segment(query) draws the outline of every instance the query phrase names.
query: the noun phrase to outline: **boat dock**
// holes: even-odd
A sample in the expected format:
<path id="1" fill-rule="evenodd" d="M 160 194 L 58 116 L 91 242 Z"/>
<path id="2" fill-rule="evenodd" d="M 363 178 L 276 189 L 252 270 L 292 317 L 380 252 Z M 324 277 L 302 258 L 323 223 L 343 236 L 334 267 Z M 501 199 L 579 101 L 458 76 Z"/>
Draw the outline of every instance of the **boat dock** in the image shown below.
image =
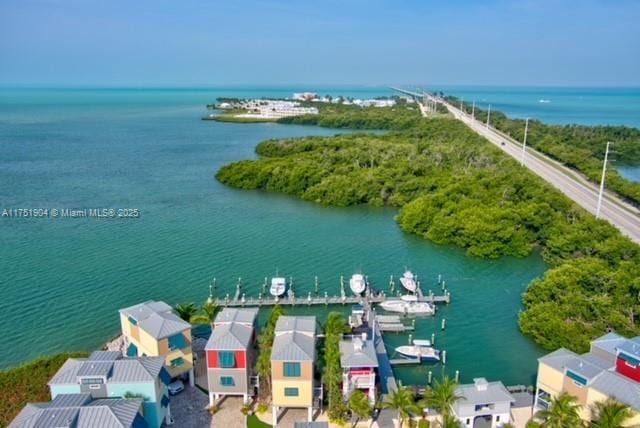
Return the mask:
<path id="1" fill-rule="evenodd" d="M 227 294 L 225 298 L 217 298 L 213 299 L 214 303 L 223 307 L 254 307 L 282 305 L 287 306 L 339 305 L 354 304 L 375 304 L 398 299 L 396 296 L 388 296 L 384 293 L 361 296 L 349 296 L 345 295 L 335 296 L 328 296 L 326 292 L 324 296 L 312 296 L 310 292 L 308 296 L 300 297 L 294 295 L 277 298 L 269 296 L 247 297 L 246 294 L 237 289 L 233 297 L 231 297 Z M 434 304 L 449 304 L 451 300 L 451 295 L 448 291 L 447 294 L 441 295 L 430 294 L 417 297 L 419 302 L 426 302 Z"/>
<path id="2" fill-rule="evenodd" d="M 368 306 L 368 322 L 372 329 L 373 340 L 376 352 L 376 356 L 378 361 L 378 374 L 380 378 L 381 394 L 388 394 L 397 390 L 398 386 L 393 372 L 391 363 L 387 353 L 385 345 L 382 337 L 382 333 L 377 319 L 377 315 Z"/>
<path id="3" fill-rule="evenodd" d="M 411 325 L 405 325 L 399 315 L 376 315 L 376 319 L 378 322 L 379 329 L 384 332 L 386 331 L 391 332 L 407 332 L 415 330 L 415 319 L 413 320 Z"/>

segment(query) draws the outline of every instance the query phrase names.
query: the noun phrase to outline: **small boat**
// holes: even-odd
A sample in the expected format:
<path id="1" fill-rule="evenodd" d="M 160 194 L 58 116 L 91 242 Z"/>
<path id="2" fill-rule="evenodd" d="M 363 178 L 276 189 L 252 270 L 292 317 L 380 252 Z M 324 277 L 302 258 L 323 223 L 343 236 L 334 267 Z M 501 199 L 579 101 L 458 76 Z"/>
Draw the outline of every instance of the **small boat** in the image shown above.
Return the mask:
<path id="1" fill-rule="evenodd" d="M 436 362 L 440 361 L 440 351 L 433 348 L 429 340 L 414 340 L 412 345 L 401 346 L 396 348 L 395 351 L 402 356 L 414 359 L 420 359 L 421 361 Z"/>
<path id="2" fill-rule="evenodd" d="M 541 99 L 540 98 L 539 103 L 549 103 L 552 102 L 548 99 Z"/>
<path id="3" fill-rule="evenodd" d="M 353 293 L 357 295 L 361 294 L 365 291 L 367 284 L 366 280 L 363 274 L 354 274 L 349 281 L 350 288 Z"/>
<path id="4" fill-rule="evenodd" d="M 287 287 L 286 282 L 286 278 L 282 277 L 275 277 L 271 279 L 271 284 L 270 291 L 271 295 L 275 297 L 279 297 L 283 295 L 285 292 Z"/>
<path id="5" fill-rule="evenodd" d="M 410 271 L 408 270 L 403 273 L 403 275 L 400 279 L 400 281 L 403 287 L 409 291 L 413 293 L 415 293 L 417 288 L 417 285 L 414 274 Z"/>
<path id="6" fill-rule="evenodd" d="M 398 300 L 388 300 L 380 304 L 380 307 L 387 311 L 408 314 L 412 314 L 433 315 L 435 312 L 435 307 L 431 304 L 427 302 L 419 302 L 417 297 L 413 295 L 404 295 Z"/>

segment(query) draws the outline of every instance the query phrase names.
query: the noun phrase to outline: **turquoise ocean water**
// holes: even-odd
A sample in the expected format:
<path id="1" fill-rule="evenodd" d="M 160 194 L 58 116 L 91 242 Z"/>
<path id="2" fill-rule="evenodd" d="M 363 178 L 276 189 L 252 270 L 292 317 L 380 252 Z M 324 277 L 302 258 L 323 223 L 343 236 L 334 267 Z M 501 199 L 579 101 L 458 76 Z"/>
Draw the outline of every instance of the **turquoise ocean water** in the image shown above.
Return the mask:
<path id="1" fill-rule="evenodd" d="M 119 330 L 117 309 L 148 299 L 161 299 L 171 303 L 205 300 L 212 277 L 218 278 L 218 295 L 233 291 L 238 277 L 242 277 L 247 294 L 257 294 L 264 277 L 272 275 L 277 267 L 282 274 L 294 277 L 298 294 L 313 290 L 313 276 L 319 276 L 321 292 L 337 293 L 339 276 L 363 269 L 377 287 L 385 288 L 390 274 L 397 275 L 408 265 L 422 277 L 423 289 L 435 288 L 437 275 L 442 273 L 453 295 L 453 304 L 442 309 L 436 318 L 418 319 L 414 337 L 427 338 L 435 331 L 438 347 L 448 350 L 448 371 L 460 370 L 464 382 L 478 375 L 513 383 L 531 383 L 541 350 L 518 332 L 516 323 L 521 294 L 529 282 L 546 270 L 538 254 L 524 259 L 481 260 L 468 257 L 459 249 L 434 245 L 420 238 L 402 233 L 394 222 L 395 210 L 357 207 L 343 209 L 322 207 L 281 195 L 235 190 L 219 184 L 212 175 L 227 162 L 254 157 L 254 146 L 263 139 L 336 134 L 336 130 L 271 124 L 230 124 L 201 121 L 205 105 L 220 96 L 286 96 L 303 88 L 221 89 L 0 89 L 0 208 L 135 208 L 142 212 L 138 219 L 56 218 L 0 218 L 0 285 L 4 293 L 0 303 L 0 321 L 5 327 L 5 347 L 0 348 L 0 367 L 8 367 L 43 354 L 98 347 Z M 386 88 L 322 88 L 317 92 L 361 96 L 390 95 Z M 399 377 L 410 383 L 421 381 L 429 367 L 398 370 Z M 386 339 L 391 347 L 406 343 L 407 336 L 391 334 Z M 298 308 L 293 311 L 326 317 L 327 310 Z M 439 332 L 440 318 L 447 318 L 447 331 Z"/>

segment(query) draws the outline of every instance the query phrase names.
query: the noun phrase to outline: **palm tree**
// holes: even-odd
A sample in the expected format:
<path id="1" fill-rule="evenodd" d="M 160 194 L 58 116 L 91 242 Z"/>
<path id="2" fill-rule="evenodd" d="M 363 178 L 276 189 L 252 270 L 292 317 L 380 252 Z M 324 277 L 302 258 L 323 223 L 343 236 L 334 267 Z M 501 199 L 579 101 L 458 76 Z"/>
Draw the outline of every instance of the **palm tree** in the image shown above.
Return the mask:
<path id="1" fill-rule="evenodd" d="M 579 414 L 581 406 L 577 402 L 577 398 L 565 392 L 561 394 L 554 399 L 553 399 L 549 408 L 547 409 L 541 410 L 537 413 L 537 417 L 541 418 L 543 421 L 541 425 L 542 428 L 574 428 L 584 426 Z"/>
<path id="2" fill-rule="evenodd" d="M 589 424 L 589 428 L 620 428 L 628 426 L 624 423 L 631 417 L 632 413 L 629 406 L 621 403 L 614 399 L 610 398 L 605 401 L 596 402 L 591 408 L 592 413 L 594 420 Z"/>
<path id="3" fill-rule="evenodd" d="M 174 309 L 178 316 L 185 321 L 189 322 L 192 317 L 197 313 L 196 305 L 192 302 L 188 303 L 180 303 L 175 305 Z"/>
<path id="4" fill-rule="evenodd" d="M 436 380 L 435 385 L 427 389 L 425 398 L 418 403 L 422 408 L 428 407 L 436 409 L 444 418 L 450 415 L 453 405 L 462 398 L 457 391 L 458 383 L 446 376 L 440 382 Z"/>
<path id="5" fill-rule="evenodd" d="M 348 408 L 356 418 L 354 426 L 362 419 L 368 419 L 370 416 L 372 411 L 372 407 L 367 396 L 360 390 L 355 390 L 351 395 L 348 402 Z"/>
<path id="6" fill-rule="evenodd" d="M 214 303 L 210 302 L 205 302 L 202 306 L 201 313 L 192 315 L 190 319 L 190 324 L 212 324 L 217 314 L 221 308 Z"/>
<path id="7" fill-rule="evenodd" d="M 410 418 L 411 413 L 418 413 L 422 410 L 414 403 L 414 394 L 412 390 L 406 387 L 400 386 L 397 390 L 390 393 L 382 403 L 382 408 L 395 410 L 398 412 L 399 426 L 402 428 L 403 423 L 405 420 Z"/>
<path id="8" fill-rule="evenodd" d="M 439 423 L 440 428 L 460 428 L 461 426 L 460 421 L 454 416 L 450 414 L 444 414 L 446 415 L 442 415 L 442 419 Z"/>

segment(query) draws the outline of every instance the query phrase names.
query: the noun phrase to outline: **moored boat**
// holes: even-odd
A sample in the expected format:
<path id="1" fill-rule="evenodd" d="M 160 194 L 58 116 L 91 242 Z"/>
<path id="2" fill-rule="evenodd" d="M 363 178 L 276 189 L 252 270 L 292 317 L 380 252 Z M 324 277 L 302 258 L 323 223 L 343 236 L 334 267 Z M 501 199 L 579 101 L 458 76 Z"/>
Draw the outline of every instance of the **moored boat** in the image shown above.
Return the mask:
<path id="1" fill-rule="evenodd" d="M 367 284 L 366 280 L 363 274 L 354 274 L 349 281 L 350 288 L 353 293 L 357 295 L 361 294 L 365 291 Z"/>
<path id="2" fill-rule="evenodd" d="M 275 277 L 271 279 L 271 284 L 270 291 L 271 295 L 275 297 L 279 297 L 283 295 L 285 293 L 286 289 L 286 278 L 282 277 Z"/>
<path id="3" fill-rule="evenodd" d="M 412 295 L 405 295 L 397 300 L 388 300 L 381 303 L 380 305 L 385 311 L 396 312 L 407 314 L 412 314 L 431 315 L 435 314 L 435 308 L 430 302 L 420 302 L 416 296 Z"/>
<path id="4" fill-rule="evenodd" d="M 403 275 L 400 279 L 400 281 L 403 287 L 409 291 L 413 293 L 415 293 L 417 289 L 417 283 L 414 275 L 410 270 L 406 270 L 403 274 Z"/>
<path id="5" fill-rule="evenodd" d="M 412 345 L 407 345 L 398 347 L 394 350 L 402 356 L 414 359 L 420 359 L 421 361 L 434 362 L 440 362 L 440 351 L 433 348 L 430 341 L 426 340 L 414 340 Z"/>

